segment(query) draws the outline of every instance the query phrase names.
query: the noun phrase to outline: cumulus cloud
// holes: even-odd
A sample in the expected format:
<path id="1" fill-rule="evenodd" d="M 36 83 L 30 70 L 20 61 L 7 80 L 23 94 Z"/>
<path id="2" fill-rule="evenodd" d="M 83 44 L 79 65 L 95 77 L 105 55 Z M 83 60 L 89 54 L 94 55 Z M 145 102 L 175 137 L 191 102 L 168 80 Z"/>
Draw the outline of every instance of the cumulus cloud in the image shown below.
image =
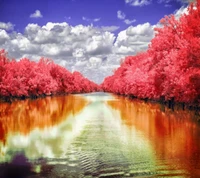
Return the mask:
<path id="1" fill-rule="evenodd" d="M 63 23 L 52 23 L 50 22 L 43 26 L 40 26 L 36 24 L 28 24 L 25 28 L 24 34 L 13 32 L 12 34 L 8 34 L 5 30 L 0 30 L 0 41 L 1 47 L 7 50 L 11 57 L 18 59 L 24 57 L 28 57 L 32 60 L 38 60 L 42 56 L 46 57 L 51 58 L 57 63 L 65 67 L 70 70 L 77 69 L 82 72 L 82 70 L 85 71 L 85 76 L 91 70 L 96 69 L 101 65 L 104 58 L 110 54 L 112 54 L 113 45 L 115 38 L 116 38 L 114 34 L 108 31 L 104 31 L 101 27 L 86 26 L 80 25 L 75 26 L 71 26 L 65 22 Z M 100 82 L 104 78 L 93 78 L 96 82 Z M 110 31 L 117 29 L 119 27 L 110 27 Z"/>
<path id="2" fill-rule="evenodd" d="M 77 48 L 73 51 L 73 55 L 72 53 L 73 57 L 78 58 L 83 58 L 85 54 L 85 49 L 81 48 Z"/>
<path id="3" fill-rule="evenodd" d="M 152 0 L 125 0 L 125 3 L 132 6 L 142 6 L 151 4 Z"/>
<path id="4" fill-rule="evenodd" d="M 90 57 L 89 60 L 89 66 L 91 66 L 93 68 L 99 68 L 101 66 L 102 62 L 102 58 L 98 57 Z"/>
<path id="5" fill-rule="evenodd" d="M 114 34 L 112 34 L 109 32 L 104 32 L 103 35 L 101 34 L 94 35 L 90 38 L 87 40 L 86 41 L 86 52 L 90 55 L 94 55 L 107 54 L 112 53 L 112 49 L 113 43 L 115 39 Z"/>
<path id="6" fill-rule="evenodd" d="M 40 11 L 41 10 L 37 10 L 32 14 L 31 13 L 30 18 L 42 18 L 43 16 Z"/>
<path id="7" fill-rule="evenodd" d="M 136 26 L 131 26 L 126 29 L 127 30 L 121 31 L 118 35 L 118 36 L 114 45 L 115 47 L 115 52 L 118 54 L 127 54 L 132 55 L 138 52 L 143 51 L 147 49 L 149 43 L 154 36 L 154 26 L 148 23 L 143 23 L 145 24 L 140 24 Z"/>
<path id="8" fill-rule="evenodd" d="M 9 23 L 0 22 L 0 29 L 3 29 L 8 31 L 9 30 L 13 30 L 14 29 L 14 25 L 12 23 L 8 22 Z"/>
<path id="9" fill-rule="evenodd" d="M 125 13 L 121 12 L 123 11 L 118 10 L 117 13 L 117 18 L 120 19 L 125 19 L 126 16 Z"/>
<path id="10" fill-rule="evenodd" d="M 153 26 L 151 26 L 151 24 L 147 22 L 148 23 L 140 24 L 134 27 L 132 26 L 129 27 L 126 32 L 128 34 L 126 35 L 132 36 L 136 35 L 145 36 L 151 36 L 153 33 Z"/>
<path id="11" fill-rule="evenodd" d="M 9 40 L 10 37 L 9 36 L 5 30 L 0 29 L 0 45 L 2 45 L 8 40 Z"/>
<path id="12" fill-rule="evenodd" d="M 148 23 L 135 26 L 131 26 L 120 32 L 117 36 L 111 32 L 120 28 L 117 26 L 98 27 L 90 26 L 86 26 L 82 25 L 72 26 L 65 22 L 61 23 L 56 23 L 48 22 L 45 26 L 40 26 L 37 24 L 29 24 L 26 26 L 23 34 L 14 32 L 8 33 L 4 30 L 0 30 L 0 46 L 6 50 L 12 58 L 19 59 L 23 57 L 27 57 L 32 60 L 38 60 L 42 56 L 53 59 L 55 63 L 61 65 L 71 71 L 77 70 L 90 79 L 98 83 L 102 82 L 103 78 L 106 76 L 111 75 L 113 70 L 118 67 L 122 58 L 127 55 L 133 55 L 140 51 L 145 50 L 153 35 L 153 26 Z"/>

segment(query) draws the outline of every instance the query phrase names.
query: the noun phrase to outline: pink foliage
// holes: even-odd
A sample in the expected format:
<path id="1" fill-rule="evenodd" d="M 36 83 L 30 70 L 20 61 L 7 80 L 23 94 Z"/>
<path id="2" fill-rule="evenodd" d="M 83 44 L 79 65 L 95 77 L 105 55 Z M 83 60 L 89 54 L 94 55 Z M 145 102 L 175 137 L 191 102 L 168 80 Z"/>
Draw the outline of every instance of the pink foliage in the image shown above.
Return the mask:
<path id="1" fill-rule="evenodd" d="M 7 97 L 36 97 L 42 95 L 49 95 L 56 94 L 71 93 L 90 92 L 99 90 L 99 86 L 93 82 L 85 78 L 78 72 L 71 73 L 67 70 L 61 66 L 57 65 L 51 60 L 43 58 L 37 63 L 26 58 L 22 59 L 18 62 L 14 60 L 9 60 L 6 56 L 5 50 L 1 50 L 0 53 L 0 96 Z"/>
<path id="2" fill-rule="evenodd" d="M 114 75 L 107 77 L 101 85 L 104 91 L 105 91 L 134 96 L 140 98 L 160 99 L 164 97 L 166 101 L 172 99 L 178 102 L 187 102 L 185 103 L 193 102 L 195 103 L 200 102 L 200 0 L 197 0 L 196 4 L 191 4 L 188 9 L 189 15 L 183 14 L 178 21 L 173 15 L 167 16 L 160 21 L 163 27 L 159 28 L 155 28 L 156 35 L 152 40 L 147 51 L 136 55 L 137 56 L 127 56 L 119 68 L 115 71 Z"/>

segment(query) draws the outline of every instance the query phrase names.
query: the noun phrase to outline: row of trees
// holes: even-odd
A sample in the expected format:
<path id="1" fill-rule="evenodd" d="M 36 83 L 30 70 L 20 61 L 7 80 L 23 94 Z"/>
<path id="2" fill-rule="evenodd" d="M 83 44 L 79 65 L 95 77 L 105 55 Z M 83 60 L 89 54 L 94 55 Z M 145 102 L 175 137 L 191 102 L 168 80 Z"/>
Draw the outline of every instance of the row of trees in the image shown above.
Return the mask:
<path id="1" fill-rule="evenodd" d="M 178 102 L 191 103 L 200 103 L 200 0 L 198 0 L 195 4 L 191 4 L 188 8 L 188 14 L 182 15 L 177 21 L 173 15 L 167 16 L 161 20 L 162 28 L 155 28 L 156 34 L 152 40 L 147 51 L 140 53 L 135 56 L 128 56 L 121 65 L 114 73 L 112 76 L 107 77 L 101 85 L 104 91 L 107 91 L 125 95 L 129 95 L 141 98 L 146 98 L 160 100 L 173 100 Z"/>
<path id="2" fill-rule="evenodd" d="M 99 86 L 91 81 L 83 77 L 79 72 L 75 72 L 71 73 L 64 68 L 56 64 L 52 60 L 41 58 L 39 62 L 35 62 L 25 58 L 17 62 L 16 60 L 11 60 L 7 58 L 5 50 L 1 50 L 0 53 L 0 97 L 5 97 L 9 98 L 16 97 L 37 97 L 43 95 L 48 95 L 68 93 L 82 93 L 95 91 L 99 90 Z"/>

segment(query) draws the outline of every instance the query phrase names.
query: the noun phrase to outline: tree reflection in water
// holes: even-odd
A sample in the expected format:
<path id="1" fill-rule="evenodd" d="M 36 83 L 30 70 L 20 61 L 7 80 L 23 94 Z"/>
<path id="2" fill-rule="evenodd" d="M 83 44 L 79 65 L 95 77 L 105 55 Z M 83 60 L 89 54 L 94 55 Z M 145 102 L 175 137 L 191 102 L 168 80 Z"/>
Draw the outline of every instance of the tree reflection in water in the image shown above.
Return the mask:
<path id="1" fill-rule="evenodd" d="M 75 114 L 82 110 L 87 104 L 87 101 L 80 97 L 76 99 L 75 95 L 67 95 L 69 96 L 64 96 L 40 98 L 36 100 L 32 100 L 16 101 L 11 104 L 5 103 L 0 103 L 0 117 L 1 115 L 0 124 L 0 129 L 1 135 L 0 140 L 4 142 L 6 141 L 6 136 L 10 133 L 19 132 L 25 135 L 29 133 L 36 128 L 40 129 L 44 129 L 58 124 L 64 120 L 68 116 L 71 114 Z"/>
<path id="2" fill-rule="evenodd" d="M 52 176 L 57 177 L 63 177 L 96 176 L 103 177 L 116 176 L 120 177 L 143 176 L 186 176 L 190 175 L 198 177 L 200 174 L 200 144 L 199 140 L 200 132 L 200 126 L 193 120 L 196 116 L 190 111 L 175 110 L 174 112 L 166 108 L 162 111 L 159 104 L 151 103 L 147 103 L 137 100 L 129 100 L 126 98 L 103 93 L 98 94 L 76 95 L 50 97 L 34 100 L 17 101 L 10 104 L 0 103 L 0 177 L 13 175 L 16 169 L 21 170 L 18 176 L 23 177 L 34 175 L 36 178 Z"/>
<path id="3" fill-rule="evenodd" d="M 151 142 L 155 150 L 155 154 L 157 158 L 157 162 L 158 166 L 169 165 L 173 169 L 185 169 L 189 172 L 195 175 L 200 175 L 200 144 L 199 140 L 200 132 L 200 128 L 197 122 L 197 116 L 191 111 L 178 109 L 174 111 L 167 108 L 165 108 L 163 112 L 160 104 L 153 103 L 149 103 L 144 101 L 138 100 L 129 100 L 128 98 L 117 96 L 115 96 L 117 100 L 107 101 L 107 104 L 113 109 L 120 113 L 120 117 L 125 125 L 127 125 L 130 129 L 134 128 L 139 131 L 141 131 L 146 138 Z"/>
<path id="4" fill-rule="evenodd" d="M 16 101 L 10 104 L 8 103 L 0 103 L 0 143 L 0 155 L 3 156 L 6 149 L 8 138 L 17 135 L 24 135 L 23 140 L 22 141 L 26 142 L 26 136 L 32 132 L 38 130 L 47 130 L 52 127 L 57 125 L 65 120 L 70 116 L 76 115 L 78 113 L 89 103 L 82 96 L 68 95 L 66 96 L 48 97 L 35 100 L 29 100 L 29 99 L 22 101 Z M 1 163 L 1 158 L 0 161 Z"/>

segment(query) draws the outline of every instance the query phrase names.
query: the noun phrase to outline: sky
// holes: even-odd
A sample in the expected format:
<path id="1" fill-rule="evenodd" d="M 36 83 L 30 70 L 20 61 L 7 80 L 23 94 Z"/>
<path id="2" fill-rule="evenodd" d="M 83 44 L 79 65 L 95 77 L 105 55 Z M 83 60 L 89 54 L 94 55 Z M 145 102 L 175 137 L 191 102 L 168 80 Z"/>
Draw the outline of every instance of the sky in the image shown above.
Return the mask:
<path id="1" fill-rule="evenodd" d="M 81 72 L 84 76 L 97 83 L 101 83 L 106 76 L 112 75 L 113 71 L 119 66 L 121 61 L 127 56 L 136 54 L 147 49 L 148 45 L 155 34 L 153 29 L 159 25 L 159 20 L 167 15 L 174 14 L 177 19 L 185 11 L 188 4 L 188 0 L 36 0 L 32 1 L 22 0 L 0 0 L 0 49 L 5 49 L 8 53 L 9 57 L 19 60 L 26 57 L 37 62 L 42 57 L 53 59 L 54 62 L 66 68 L 71 72 L 76 71 Z"/>

